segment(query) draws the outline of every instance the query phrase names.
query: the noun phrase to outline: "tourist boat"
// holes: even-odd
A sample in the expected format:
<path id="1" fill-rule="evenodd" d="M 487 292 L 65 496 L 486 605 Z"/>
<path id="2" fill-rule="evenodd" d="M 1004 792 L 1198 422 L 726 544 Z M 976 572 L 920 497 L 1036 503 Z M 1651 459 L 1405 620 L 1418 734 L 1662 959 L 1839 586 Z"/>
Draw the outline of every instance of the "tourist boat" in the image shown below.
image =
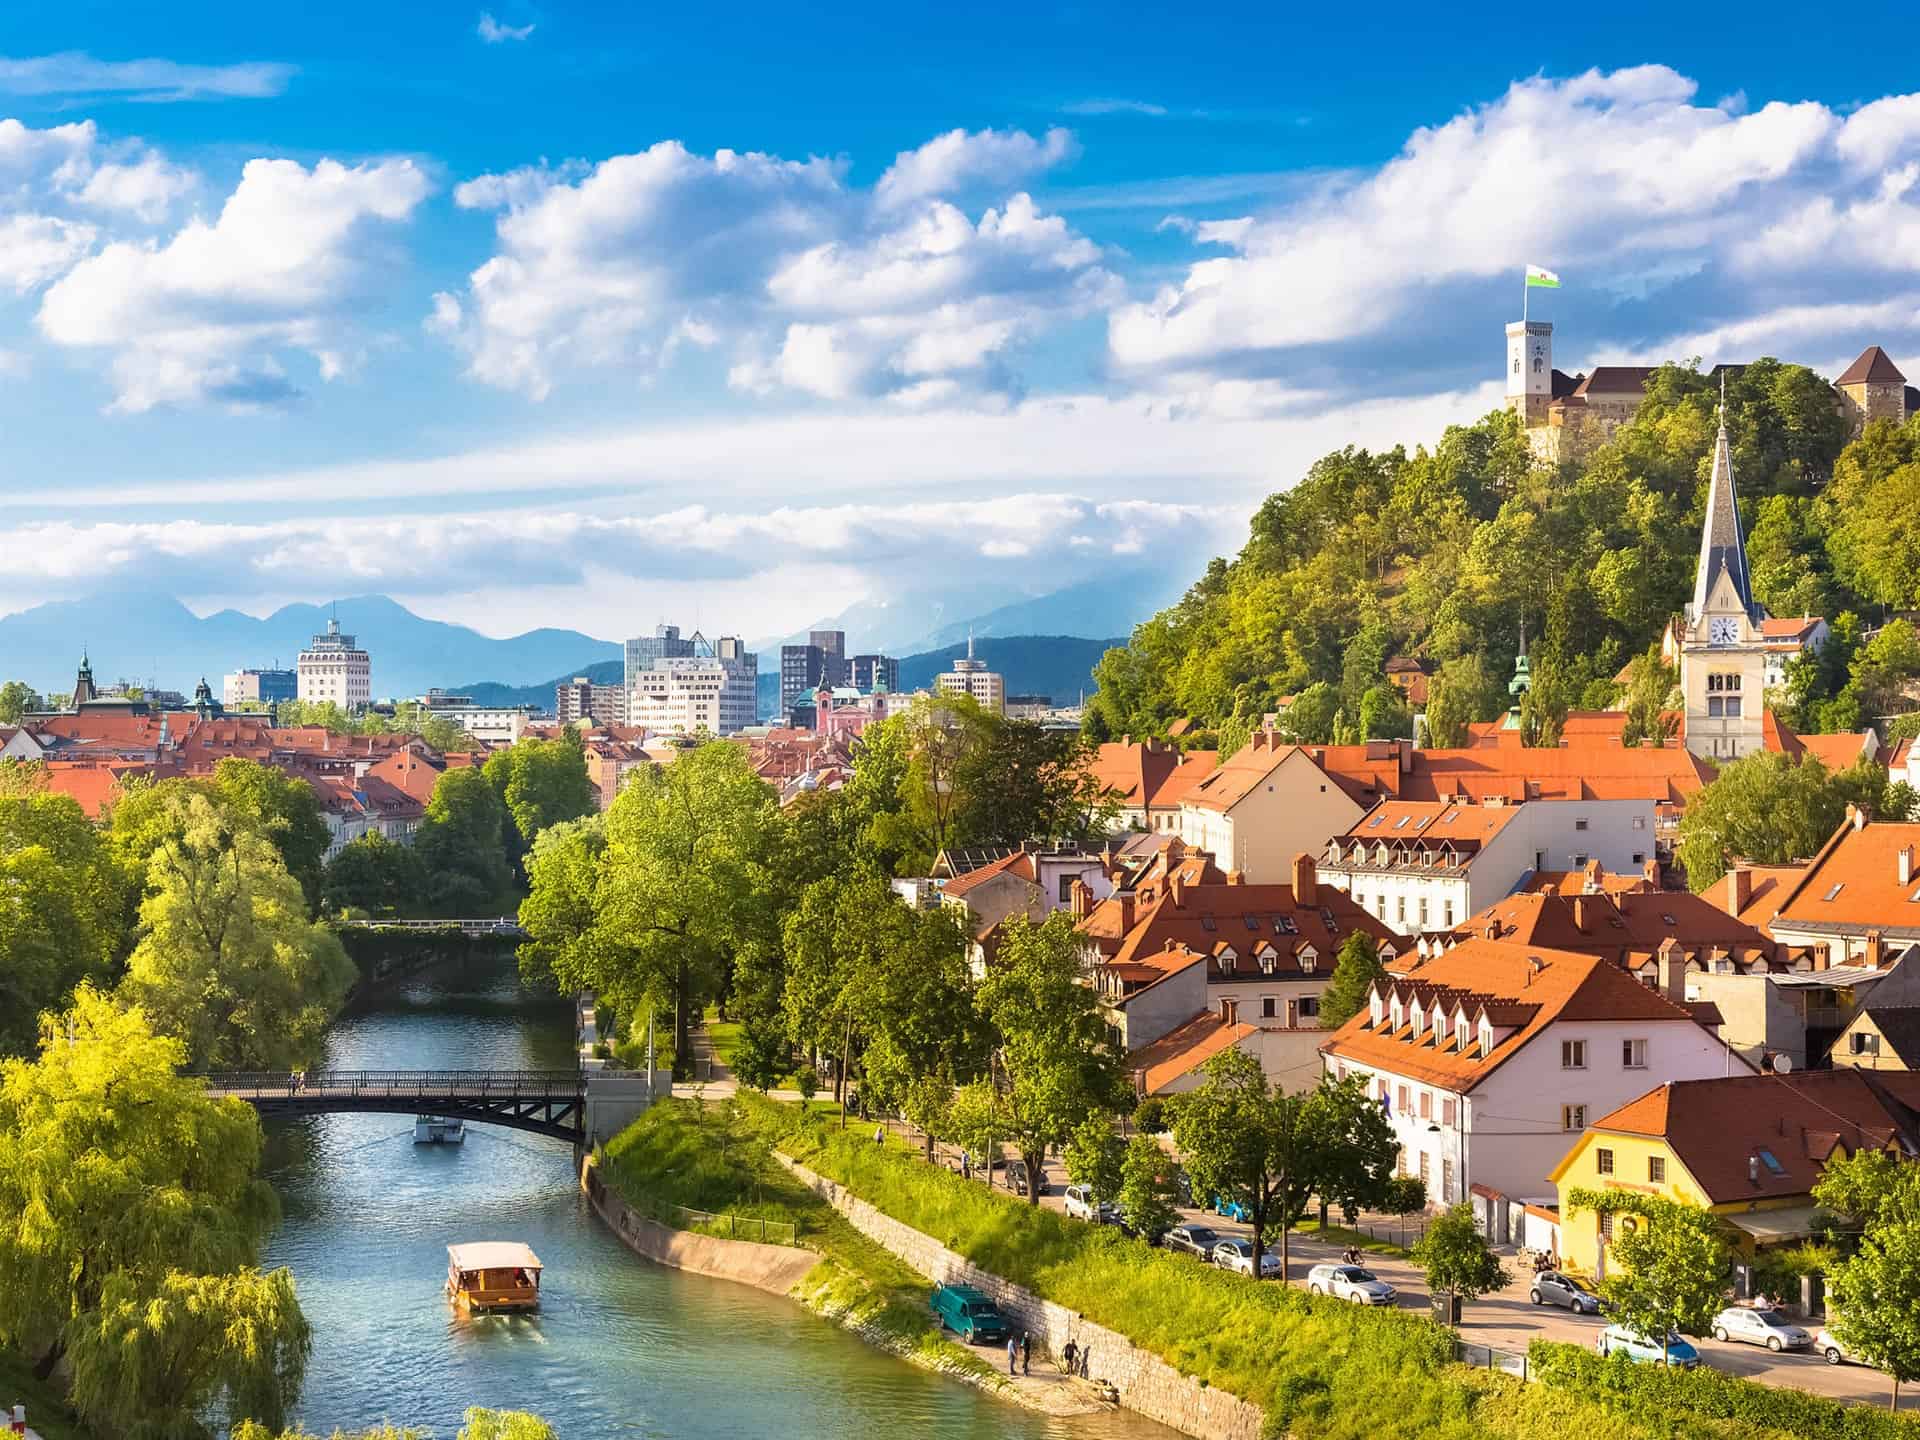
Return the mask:
<path id="1" fill-rule="evenodd" d="M 414 1144 L 462 1144 L 464 1140 L 464 1120 L 423 1114 L 417 1116 L 414 1129 Z"/>
<path id="2" fill-rule="evenodd" d="M 478 1242 L 448 1246 L 450 1261 L 446 1289 L 448 1297 L 459 1308 L 472 1312 L 537 1310 L 542 1264 L 529 1246 L 515 1242 Z"/>

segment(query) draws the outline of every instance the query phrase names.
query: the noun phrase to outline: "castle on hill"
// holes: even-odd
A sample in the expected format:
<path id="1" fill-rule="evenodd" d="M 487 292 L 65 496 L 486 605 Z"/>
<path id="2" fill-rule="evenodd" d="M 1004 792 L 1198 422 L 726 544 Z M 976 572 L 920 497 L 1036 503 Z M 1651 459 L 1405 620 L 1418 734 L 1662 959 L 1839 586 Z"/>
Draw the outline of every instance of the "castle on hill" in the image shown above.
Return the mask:
<path id="1" fill-rule="evenodd" d="M 1596 366 L 1591 373 L 1566 374 L 1552 365 L 1552 322 L 1525 320 L 1507 324 L 1507 408 L 1522 416 L 1533 452 L 1548 463 L 1580 458 L 1610 438 L 1616 429 L 1634 417 L 1655 366 Z M 1880 346 L 1868 346 L 1833 384 L 1836 404 L 1849 416 L 1857 433 L 1867 422 L 1884 418 L 1900 423 L 1920 411 L 1920 390 L 1908 385 L 1904 375 Z M 1722 364 L 1710 373 L 1738 372 L 1742 366 Z"/>

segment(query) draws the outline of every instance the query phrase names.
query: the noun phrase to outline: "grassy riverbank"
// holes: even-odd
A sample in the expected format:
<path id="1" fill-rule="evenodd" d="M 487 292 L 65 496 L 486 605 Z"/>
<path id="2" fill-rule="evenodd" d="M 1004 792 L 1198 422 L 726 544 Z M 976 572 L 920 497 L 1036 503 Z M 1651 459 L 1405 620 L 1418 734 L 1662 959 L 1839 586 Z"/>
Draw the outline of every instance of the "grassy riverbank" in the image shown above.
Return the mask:
<path id="1" fill-rule="evenodd" d="M 96 1440 L 93 1433 L 71 1418 L 65 1399 L 58 1387 L 33 1378 L 31 1361 L 6 1347 L 0 1347 L 0 1405 L 8 1416 L 14 1403 L 25 1404 L 29 1424 L 46 1440 Z"/>
<path id="2" fill-rule="evenodd" d="M 783 1108 L 749 1100 L 702 1103 L 680 1100 L 657 1104 L 603 1149 L 602 1178 L 633 1207 L 671 1224 L 674 1206 L 791 1224 L 800 1246 L 818 1252 L 822 1260 L 802 1284 L 798 1298 L 888 1349 L 928 1367 L 997 1386 L 999 1372 L 979 1351 L 944 1339 L 927 1306 L 927 1284 L 886 1250 L 869 1240 L 771 1158 L 772 1144 L 782 1133 Z"/>
<path id="3" fill-rule="evenodd" d="M 1454 1363 L 1451 1333 L 1421 1315 L 1309 1299 L 1302 1291 L 1228 1274 L 1013 1199 L 920 1161 L 916 1150 L 802 1119 L 791 1107 L 748 1096 L 736 1112 L 755 1133 L 772 1135 L 783 1152 L 979 1264 L 1124 1335 L 1188 1373 L 1264 1407 L 1270 1435 L 1313 1440 L 1649 1440 L 1920 1440 L 1920 1422 L 1713 1373 L 1661 1375 L 1657 1385 L 1623 1358 L 1596 1369 L 1576 1363 L 1585 1353 L 1569 1346 L 1546 1347 L 1546 1383 L 1528 1384 Z"/>

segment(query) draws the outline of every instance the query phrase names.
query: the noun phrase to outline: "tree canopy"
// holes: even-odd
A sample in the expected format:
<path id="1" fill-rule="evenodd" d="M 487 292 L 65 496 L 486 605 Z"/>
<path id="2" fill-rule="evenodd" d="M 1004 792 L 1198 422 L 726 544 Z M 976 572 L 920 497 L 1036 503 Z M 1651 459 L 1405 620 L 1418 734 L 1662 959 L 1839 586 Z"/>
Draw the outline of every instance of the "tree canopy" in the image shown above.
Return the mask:
<path id="1" fill-rule="evenodd" d="M 1690 797 L 1680 820 L 1675 852 L 1693 890 L 1701 892 L 1720 878 L 1736 858 L 1768 865 L 1811 857 L 1843 823 L 1849 803 L 1865 808 L 1870 815 L 1901 820 L 1905 815 L 1890 813 L 1887 771 L 1865 759 L 1836 774 L 1811 755 L 1797 761 L 1775 752 L 1761 752 L 1725 765 L 1714 780 Z"/>

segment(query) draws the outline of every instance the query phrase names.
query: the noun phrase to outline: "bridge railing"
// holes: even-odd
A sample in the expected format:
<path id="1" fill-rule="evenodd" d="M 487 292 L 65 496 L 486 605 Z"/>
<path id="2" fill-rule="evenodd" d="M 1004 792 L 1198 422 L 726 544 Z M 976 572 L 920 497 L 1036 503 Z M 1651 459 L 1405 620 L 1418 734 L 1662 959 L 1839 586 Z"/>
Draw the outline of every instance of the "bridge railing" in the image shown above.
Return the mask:
<path id="1" fill-rule="evenodd" d="M 491 1097 L 579 1096 L 586 1088 L 586 1076 L 579 1070 L 433 1070 L 319 1070 L 302 1073 L 284 1071 L 203 1072 L 209 1090 L 220 1093 L 251 1095 L 399 1095 Z"/>

